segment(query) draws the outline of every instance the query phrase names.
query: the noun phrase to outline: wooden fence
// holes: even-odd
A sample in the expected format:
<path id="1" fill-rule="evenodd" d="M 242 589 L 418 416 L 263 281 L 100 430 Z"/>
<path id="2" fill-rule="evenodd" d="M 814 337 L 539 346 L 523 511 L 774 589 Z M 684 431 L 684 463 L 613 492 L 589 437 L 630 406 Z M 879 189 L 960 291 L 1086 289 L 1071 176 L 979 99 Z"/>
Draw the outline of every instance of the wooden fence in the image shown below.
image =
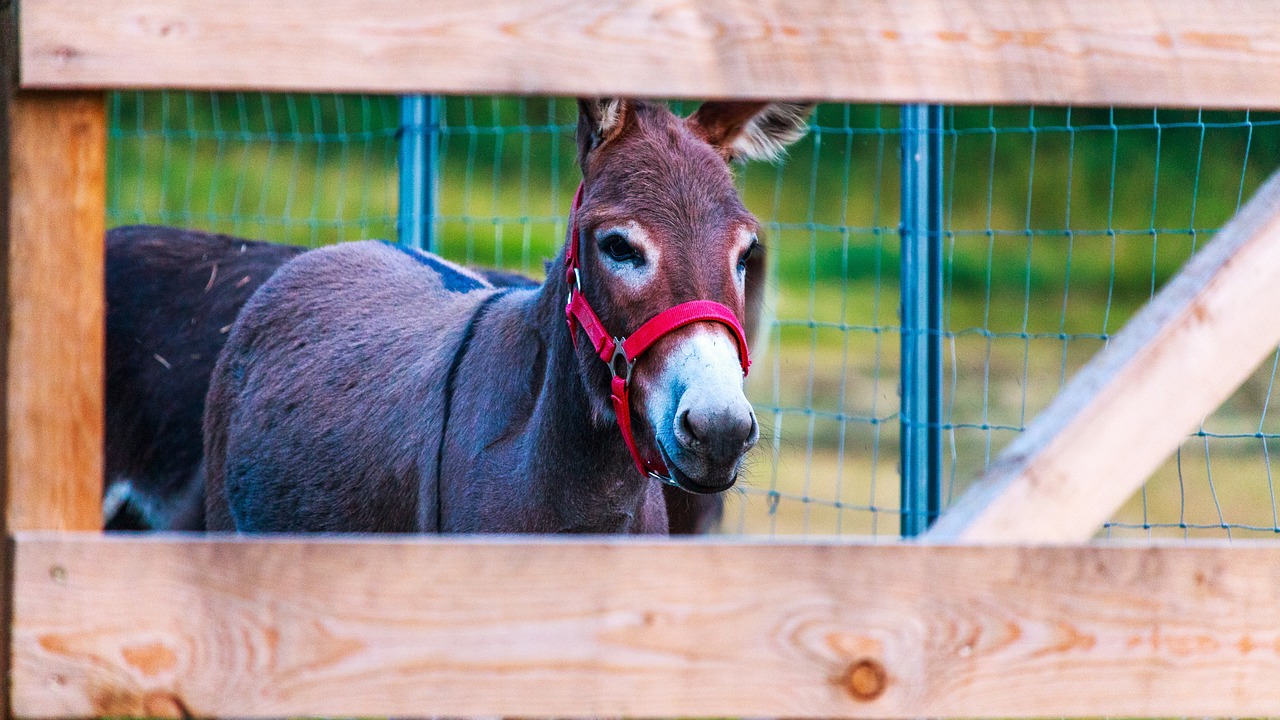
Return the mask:
<path id="1" fill-rule="evenodd" d="M 1099 547 L 1081 544 L 1280 340 L 1280 181 L 1274 180 L 1101 352 L 920 543 L 881 546 L 700 541 L 106 537 L 99 533 L 103 421 L 104 89 L 179 88 L 800 98 L 889 102 L 1044 103 L 1280 108 L 1280 16 L 1268 0 L 1002 0 L 994 3 L 935 0 L 438 0 L 25 0 L 2 3 L 0 111 L 0 246 L 2 253 L 3 464 L 5 556 L 5 713 L 21 717 L 374 715 L 921 717 L 1276 714 L 1280 701 L 1280 546 L 1205 543 L 1172 547 Z"/>

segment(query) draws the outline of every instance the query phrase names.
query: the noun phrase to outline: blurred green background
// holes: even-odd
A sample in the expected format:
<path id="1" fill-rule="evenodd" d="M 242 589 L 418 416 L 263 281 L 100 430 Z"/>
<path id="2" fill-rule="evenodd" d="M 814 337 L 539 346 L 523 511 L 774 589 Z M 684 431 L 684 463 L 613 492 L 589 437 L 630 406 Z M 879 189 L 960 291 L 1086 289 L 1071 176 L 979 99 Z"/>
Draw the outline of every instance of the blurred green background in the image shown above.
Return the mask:
<path id="1" fill-rule="evenodd" d="M 1280 163 L 1280 116 L 1261 113 L 1004 107 L 948 108 L 945 140 L 945 444 L 947 497 L 960 492 L 1090 356 L 1221 226 Z M 737 170 L 745 201 L 768 227 L 773 313 L 749 383 L 764 429 L 743 490 L 731 497 L 723 531 L 795 535 L 868 534 L 894 538 L 898 530 L 898 108 L 823 104 L 813 116 L 813 131 L 778 165 L 748 165 Z M 311 246 L 367 237 L 395 238 L 398 108 L 394 97 L 179 93 L 122 93 L 112 96 L 108 192 L 110 225 L 158 222 Z M 567 99 L 446 98 L 438 142 L 439 207 L 435 227 L 442 254 L 465 262 L 516 269 L 536 276 L 563 241 L 568 203 L 579 177 L 573 158 L 574 103 Z M 1191 535 L 1274 536 L 1279 528 L 1269 449 L 1280 428 L 1267 414 L 1275 363 L 1273 358 L 1225 404 L 1104 530 L 1105 536 Z"/>

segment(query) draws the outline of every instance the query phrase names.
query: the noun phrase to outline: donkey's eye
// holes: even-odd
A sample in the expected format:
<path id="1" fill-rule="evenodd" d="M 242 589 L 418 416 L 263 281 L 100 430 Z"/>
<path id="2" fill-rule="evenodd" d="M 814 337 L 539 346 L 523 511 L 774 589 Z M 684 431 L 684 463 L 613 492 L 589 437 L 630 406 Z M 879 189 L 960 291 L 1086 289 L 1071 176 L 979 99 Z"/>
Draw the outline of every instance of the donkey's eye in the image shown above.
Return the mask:
<path id="1" fill-rule="evenodd" d="M 643 258 L 640 254 L 626 239 L 621 233 L 611 232 L 600 238 L 599 242 L 601 250 L 616 262 L 628 262 L 638 265 L 643 262 Z"/>
<path id="2" fill-rule="evenodd" d="M 742 254 L 739 259 L 738 266 L 739 270 L 741 271 L 745 270 L 748 262 L 752 256 L 756 253 L 759 248 L 759 244 L 758 240 L 753 239 L 750 245 Z"/>

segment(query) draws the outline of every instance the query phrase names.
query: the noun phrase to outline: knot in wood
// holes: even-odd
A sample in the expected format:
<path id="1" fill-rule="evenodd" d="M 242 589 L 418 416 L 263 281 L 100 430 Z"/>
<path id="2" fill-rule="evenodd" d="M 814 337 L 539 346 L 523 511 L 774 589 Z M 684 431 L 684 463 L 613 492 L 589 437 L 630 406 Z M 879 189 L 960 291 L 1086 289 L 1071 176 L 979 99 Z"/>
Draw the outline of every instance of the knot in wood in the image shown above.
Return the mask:
<path id="1" fill-rule="evenodd" d="M 887 674 L 882 664 L 874 659 L 864 658 L 852 664 L 844 675 L 844 686 L 855 700 L 862 702 L 874 701 L 882 695 L 887 684 Z"/>

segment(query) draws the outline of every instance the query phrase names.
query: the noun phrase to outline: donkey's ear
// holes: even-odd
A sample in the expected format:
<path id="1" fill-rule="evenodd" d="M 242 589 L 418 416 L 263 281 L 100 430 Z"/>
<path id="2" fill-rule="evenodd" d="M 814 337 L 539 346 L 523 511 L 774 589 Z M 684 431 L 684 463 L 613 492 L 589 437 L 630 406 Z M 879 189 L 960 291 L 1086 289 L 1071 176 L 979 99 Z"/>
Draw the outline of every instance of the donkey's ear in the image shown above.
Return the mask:
<path id="1" fill-rule="evenodd" d="M 590 152 L 604 145 L 618 136 L 626 125 L 633 111 L 633 104 L 631 100 L 615 98 L 583 98 L 578 100 L 579 110 L 577 137 L 580 164 Z"/>
<path id="2" fill-rule="evenodd" d="M 787 146 L 802 138 L 808 130 L 808 118 L 814 107 L 812 103 L 790 102 L 716 102 L 703 103 L 687 121 L 691 128 L 713 146 L 728 160 L 774 160 L 781 156 Z"/>

